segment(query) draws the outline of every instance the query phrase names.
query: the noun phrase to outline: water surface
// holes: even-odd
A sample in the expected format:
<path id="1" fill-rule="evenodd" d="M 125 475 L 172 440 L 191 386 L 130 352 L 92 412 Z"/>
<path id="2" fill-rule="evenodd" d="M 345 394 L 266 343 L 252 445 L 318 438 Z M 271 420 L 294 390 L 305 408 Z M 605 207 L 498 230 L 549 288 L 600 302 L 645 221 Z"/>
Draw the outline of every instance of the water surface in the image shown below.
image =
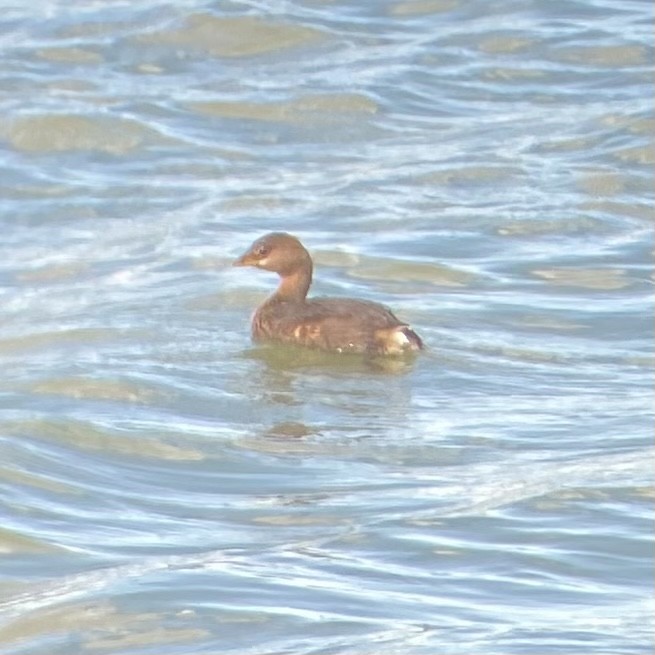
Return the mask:
<path id="1" fill-rule="evenodd" d="M 315 1 L 76 3 L 42 0 L 0 11 L 0 156 L 2 247 L 0 262 L 0 443 L 1 517 L 0 643 L 4 654 L 322 653 L 652 653 L 652 224 L 653 216 L 652 5 L 642 0 L 586 0 L 550 3 L 425 0 L 368 3 Z M 416 362 L 371 366 L 358 360 L 252 346 L 248 316 L 276 283 L 269 274 L 229 266 L 253 239 L 270 230 L 289 230 L 304 241 L 316 259 L 314 293 L 355 296 L 388 303 L 421 334 L 429 348 Z"/>

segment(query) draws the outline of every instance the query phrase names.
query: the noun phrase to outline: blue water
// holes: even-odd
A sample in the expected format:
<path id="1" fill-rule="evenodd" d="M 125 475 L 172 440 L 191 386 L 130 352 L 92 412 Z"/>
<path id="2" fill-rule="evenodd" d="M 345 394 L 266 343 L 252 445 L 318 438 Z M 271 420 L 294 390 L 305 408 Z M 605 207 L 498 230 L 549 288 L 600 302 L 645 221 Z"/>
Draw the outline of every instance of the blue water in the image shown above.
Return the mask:
<path id="1" fill-rule="evenodd" d="M 42 2 L 0 6 L 0 253 L 0 554 L 0 651 L 2 655 L 337 654 L 653 653 L 652 239 L 653 203 L 652 4 L 644 1 L 502 2 L 430 0 L 366 3 L 285 2 Z M 272 274 L 229 266 L 250 242 L 272 229 L 300 236 L 316 260 L 314 293 L 383 301 L 419 332 L 428 348 L 416 361 L 374 366 L 362 361 L 251 345 L 248 317 L 275 285 Z"/>

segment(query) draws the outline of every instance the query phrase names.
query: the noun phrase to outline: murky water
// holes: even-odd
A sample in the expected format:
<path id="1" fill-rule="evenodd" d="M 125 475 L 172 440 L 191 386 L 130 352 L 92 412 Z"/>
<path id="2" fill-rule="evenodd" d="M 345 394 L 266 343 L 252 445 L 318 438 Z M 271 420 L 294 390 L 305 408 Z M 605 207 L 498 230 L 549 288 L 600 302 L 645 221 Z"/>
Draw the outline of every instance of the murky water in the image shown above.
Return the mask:
<path id="1" fill-rule="evenodd" d="M 0 649 L 4 655 L 24 654 L 305 653 L 651 653 L 653 645 L 652 474 L 652 239 L 653 209 L 652 4 L 643 0 L 581 0 L 577 2 L 414 0 L 391 2 L 75 2 L 0 3 L 1 188 L 0 441 L 1 516 Z M 276 283 L 271 275 L 228 265 L 254 238 L 270 230 L 286 230 L 302 238 L 316 258 L 315 294 L 356 296 L 388 303 L 424 337 L 429 350 L 414 363 L 372 367 L 358 360 L 251 346 L 248 316 Z"/>

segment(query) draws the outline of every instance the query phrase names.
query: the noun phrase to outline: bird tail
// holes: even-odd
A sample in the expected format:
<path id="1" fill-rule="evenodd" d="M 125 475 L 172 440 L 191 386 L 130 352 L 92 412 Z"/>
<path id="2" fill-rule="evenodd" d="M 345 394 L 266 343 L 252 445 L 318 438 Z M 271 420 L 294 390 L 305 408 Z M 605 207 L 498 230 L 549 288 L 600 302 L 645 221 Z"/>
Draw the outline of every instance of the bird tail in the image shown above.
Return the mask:
<path id="1" fill-rule="evenodd" d="M 389 328 L 379 329 L 376 334 L 378 342 L 382 347 L 383 352 L 392 355 L 398 355 L 410 352 L 416 352 L 423 349 L 423 343 L 420 337 L 407 325 L 400 325 Z"/>

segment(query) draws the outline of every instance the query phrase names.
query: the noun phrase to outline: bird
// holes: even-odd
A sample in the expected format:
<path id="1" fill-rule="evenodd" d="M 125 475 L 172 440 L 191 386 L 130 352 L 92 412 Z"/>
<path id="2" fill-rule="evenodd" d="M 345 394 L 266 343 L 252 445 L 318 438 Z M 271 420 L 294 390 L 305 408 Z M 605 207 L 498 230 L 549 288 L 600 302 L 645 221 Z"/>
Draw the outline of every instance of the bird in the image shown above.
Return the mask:
<path id="1" fill-rule="evenodd" d="M 398 319 L 388 307 L 376 302 L 352 298 L 330 297 L 307 298 L 313 275 L 313 264 L 311 256 L 299 239 L 285 232 L 273 232 L 256 239 L 244 254 L 233 262 L 233 266 L 251 266 L 278 274 L 281 279 L 277 288 L 256 310 L 252 318 L 251 333 L 254 341 L 290 344 L 335 353 L 350 353 L 371 356 L 399 356 L 417 353 L 424 348 L 423 341 L 408 324 Z"/>

